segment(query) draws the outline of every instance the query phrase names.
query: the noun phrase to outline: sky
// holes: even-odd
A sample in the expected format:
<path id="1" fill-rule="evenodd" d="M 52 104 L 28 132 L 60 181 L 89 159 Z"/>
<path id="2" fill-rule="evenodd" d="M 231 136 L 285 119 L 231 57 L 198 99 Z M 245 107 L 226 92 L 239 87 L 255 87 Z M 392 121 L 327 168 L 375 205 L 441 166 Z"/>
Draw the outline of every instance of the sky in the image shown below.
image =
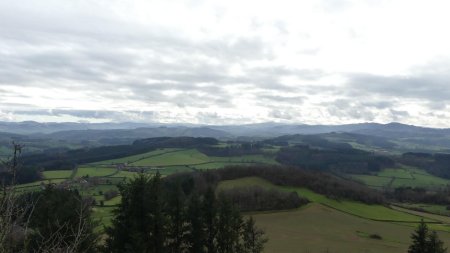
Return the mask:
<path id="1" fill-rule="evenodd" d="M 243 0 L 210 1 L 188 0 L 97 0 L 93 1 L 81 0 L 24 0 L 18 1 L 0 0 L 0 121 L 81 122 L 144 122 L 214 124 L 241 124 L 265 122 L 320 124 L 341 124 L 365 122 L 394 122 L 435 127 L 450 127 L 450 35 L 448 31 L 450 2 L 446 0 L 304 0 L 285 1 Z"/>

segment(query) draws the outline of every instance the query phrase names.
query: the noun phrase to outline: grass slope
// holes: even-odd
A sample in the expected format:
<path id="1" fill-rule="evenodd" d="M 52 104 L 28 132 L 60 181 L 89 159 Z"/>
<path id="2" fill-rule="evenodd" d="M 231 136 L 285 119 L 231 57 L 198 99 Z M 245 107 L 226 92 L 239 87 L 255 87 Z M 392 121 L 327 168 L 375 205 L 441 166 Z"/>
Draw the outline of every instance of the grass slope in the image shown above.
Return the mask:
<path id="1" fill-rule="evenodd" d="M 306 189 L 289 187 L 279 187 L 264 179 L 257 177 L 247 177 L 233 180 L 226 180 L 219 183 L 218 190 L 255 185 L 266 188 L 276 188 L 290 191 L 295 190 L 301 195 L 307 197 L 312 203 L 305 207 L 289 211 L 253 213 L 259 227 L 263 228 L 270 239 L 266 247 L 265 253 L 312 252 L 329 252 L 356 253 L 363 252 L 384 253 L 405 252 L 410 242 L 410 234 L 417 225 L 416 222 L 423 218 L 428 222 L 440 221 L 447 222 L 448 217 L 436 216 L 420 212 L 412 212 L 402 209 L 393 209 L 378 205 L 368 205 L 357 202 L 345 200 L 340 201 L 331 199 Z M 440 236 L 446 244 L 450 245 L 449 228 L 444 224 L 428 224 L 431 228 L 440 231 Z M 370 234 L 376 234 L 381 236 L 382 240 L 371 239 Z"/>
<path id="2" fill-rule="evenodd" d="M 409 209 L 423 210 L 426 212 L 440 215 L 449 216 L 450 216 L 450 210 L 446 208 L 448 207 L 445 205 L 440 205 L 421 203 L 400 203 L 396 204 L 396 205 Z"/>
<path id="3" fill-rule="evenodd" d="M 75 176 L 76 177 L 80 177 L 88 175 L 90 177 L 106 177 L 114 174 L 118 171 L 117 170 L 113 168 L 95 167 L 79 167 Z"/>
<path id="4" fill-rule="evenodd" d="M 144 167 L 167 167 L 188 166 L 192 169 L 213 169 L 222 168 L 228 165 L 241 165 L 258 163 L 271 164 L 278 164 L 273 158 L 262 155 L 250 155 L 226 157 L 220 157 L 208 156 L 200 152 L 196 149 L 162 149 L 139 155 L 131 156 L 118 159 L 104 161 L 92 164 L 93 165 L 109 165 L 109 166 L 120 163 L 127 163 L 131 166 Z"/>
<path id="5" fill-rule="evenodd" d="M 160 149 L 145 153 L 137 155 L 130 156 L 116 159 L 107 160 L 99 162 L 92 164 L 99 165 L 110 165 L 126 163 L 131 163 L 151 157 L 157 156 L 168 153 L 180 150 L 182 149 L 170 148 L 163 148 L 165 149 Z"/>
<path id="6" fill-rule="evenodd" d="M 218 190 L 224 189 L 228 189 L 236 187 L 250 186 L 255 185 L 266 188 L 273 188 L 275 187 L 287 191 L 296 191 L 299 195 L 307 198 L 312 202 L 319 203 L 342 212 L 367 219 L 373 220 L 384 221 L 409 222 L 419 222 L 422 217 L 428 222 L 432 222 L 435 221 L 422 216 L 415 215 L 393 209 L 380 205 L 371 205 L 349 200 L 337 200 L 328 198 L 324 195 L 318 194 L 308 189 L 292 187 L 282 187 L 273 185 L 271 182 L 257 177 L 247 177 L 233 180 L 226 180 L 219 183 Z"/>
<path id="7" fill-rule="evenodd" d="M 403 186 L 417 187 L 430 188 L 437 188 L 446 186 L 450 184 L 450 180 L 445 179 L 438 177 L 432 175 L 423 170 L 407 166 L 403 166 L 399 168 L 386 169 L 374 175 L 351 175 L 351 179 L 352 178 L 367 185 L 371 187 L 380 188 L 395 188 Z"/>
<path id="8" fill-rule="evenodd" d="M 409 237 L 414 228 L 412 227 L 386 222 L 379 222 L 356 217 L 316 203 L 313 203 L 305 207 L 297 210 L 281 212 L 261 213 L 253 214 L 258 226 L 264 229 L 269 239 L 264 252 L 269 253 L 283 253 L 300 252 L 319 253 L 323 252 L 344 253 L 358 253 L 362 252 L 373 253 L 391 253 L 406 252 L 410 241 Z M 439 235 L 444 241 L 446 245 L 450 245 L 450 238 L 448 233 L 440 232 Z M 381 236 L 383 240 L 369 239 L 370 234 L 377 234 Z"/>
<path id="9" fill-rule="evenodd" d="M 56 170 L 54 171 L 45 171 L 42 173 L 44 178 L 47 179 L 65 179 L 70 177 L 73 171 L 71 170 Z"/>

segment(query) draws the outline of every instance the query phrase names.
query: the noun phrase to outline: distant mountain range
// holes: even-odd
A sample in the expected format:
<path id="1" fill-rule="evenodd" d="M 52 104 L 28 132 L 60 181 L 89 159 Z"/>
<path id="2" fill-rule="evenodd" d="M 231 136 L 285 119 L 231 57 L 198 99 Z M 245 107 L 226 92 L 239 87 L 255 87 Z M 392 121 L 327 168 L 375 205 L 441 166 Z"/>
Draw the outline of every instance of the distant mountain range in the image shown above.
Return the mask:
<path id="1" fill-rule="evenodd" d="M 42 123 L 27 121 L 29 122 L 0 122 L 0 143 L 8 143 L 9 139 L 26 141 L 32 140 L 34 144 L 42 140 L 48 140 L 84 146 L 89 145 L 104 145 L 127 144 L 139 139 L 158 137 L 177 137 L 181 136 L 198 137 L 211 137 L 223 140 L 258 140 L 290 135 L 312 135 L 334 133 L 348 133 L 375 137 L 392 142 L 404 150 L 419 150 L 423 149 L 444 150 L 450 150 L 450 129 L 442 129 L 421 127 L 397 123 L 382 124 L 376 123 L 368 123 L 337 125 L 318 125 L 269 123 L 238 125 L 206 125 L 160 124 L 126 123 Z"/>
<path id="2" fill-rule="evenodd" d="M 45 134 L 62 131 L 79 130 L 91 130 L 98 129 L 96 130 L 115 129 L 132 129 L 142 127 L 148 127 L 148 124 L 134 123 L 74 123 L 70 122 L 64 123 L 55 123 L 51 122 L 47 123 L 41 123 L 32 121 L 16 122 L 0 122 L 0 132 L 6 132 L 20 134 Z"/>
<path id="3" fill-rule="evenodd" d="M 105 138 L 116 137 L 126 135 L 131 138 L 142 137 L 153 137 L 169 135 L 170 136 L 182 136 L 228 138 L 241 136 L 254 137 L 275 137 L 283 135 L 302 134 L 317 134 L 337 132 L 357 133 L 376 136 L 389 137 L 400 137 L 431 136 L 450 135 L 450 128 L 442 129 L 421 127 L 397 123 L 382 124 L 376 123 L 367 123 L 336 125 L 317 125 L 295 124 L 266 123 L 239 125 L 196 125 L 170 124 L 120 123 L 40 123 L 32 121 L 24 122 L 0 122 L 0 132 L 27 135 L 46 135 L 53 138 L 78 138 L 81 136 L 86 136 L 86 138 Z"/>

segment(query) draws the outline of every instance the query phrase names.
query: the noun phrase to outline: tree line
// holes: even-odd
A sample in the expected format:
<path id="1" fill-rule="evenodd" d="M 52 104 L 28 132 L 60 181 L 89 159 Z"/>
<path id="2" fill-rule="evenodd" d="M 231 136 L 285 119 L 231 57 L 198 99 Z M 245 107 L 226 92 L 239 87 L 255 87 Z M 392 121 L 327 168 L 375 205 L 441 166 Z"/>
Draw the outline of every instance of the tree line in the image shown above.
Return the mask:
<path id="1" fill-rule="evenodd" d="M 296 166 L 306 169 L 324 171 L 335 171 L 347 173 L 356 173 L 360 174 L 379 171 L 384 168 L 395 165 L 394 161 L 388 157 L 375 155 L 365 151 L 351 148 L 335 149 L 323 149 L 313 148 L 307 145 L 297 145 L 290 147 L 283 147 L 277 154 L 276 159 L 279 163 L 287 165 Z"/>
<path id="2" fill-rule="evenodd" d="M 257 186 L 248 186 L 242 187 L 220 190 L 219 191 L 220 196 L 231 201 L 234 204 L 242 211 L 246 212 L 253 211 L 267 211 L 276 210 L 293 209 L 309 203 L 308 199 L 299 196 L 296 191 L 288 192 L 284 192 L 274 189 L 267 189 Z"/>
<path id="3" fill-rule="evenodd" d="M 408 152 L 403 154 L 399 159 L 400 162 L 406 165 L 408 165 L 421 168 L 431 174 L 443 178 L 450 179 L 450 154 L 436 153 L 438 154 Z"/>
<path id="4" fill-rule="evenodd" d="M 343 179 L 325 172 L 306 170 L 295 167 L 280 166 L 272 165 L 255 165 L 253 166 L 229 166 L 219 170 L 198 171 L 193 173 L 185 174 L 177 174 L 171 175 L 166 178 L 167 181 L 180 180 L 184 188 L 191 189 L 196 189 L 203 192 L 209 187 L 215 187 L 221 180 L 231 180 L 246 177 L 250 177 L 254 176 L 262 178 L 276 185 L 283 186 L 304 187 L 333 199 L 349 199 L 369 204 L 384 204 L 385 200 L 381 192 L 369 188 L 365 186 L 352 181 Z"/>
<path id="5" fill-rule="evenodd" d="M 398 187 L 391 191 L 386 192 L 385 194 L 388 198 L 397 202 L 412 203 L 422 203 L 444 205 L 450 205 L 450 187 L 449 186 L 431 191 L 421 187 Z"/>

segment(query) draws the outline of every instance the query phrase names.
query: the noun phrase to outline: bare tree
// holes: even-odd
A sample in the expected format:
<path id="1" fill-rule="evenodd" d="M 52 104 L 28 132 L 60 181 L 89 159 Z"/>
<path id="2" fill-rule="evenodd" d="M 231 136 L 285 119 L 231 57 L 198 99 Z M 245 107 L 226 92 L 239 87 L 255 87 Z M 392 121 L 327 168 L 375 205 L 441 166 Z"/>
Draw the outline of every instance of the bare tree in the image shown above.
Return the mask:
<path id="1" fill-rule="evenodd" d="M 4 180 L 2 186 L 2 191 L 0 195 L 0 253 L 12 252 L 18 241 L 24 240 L 28 230 L 28 226 L 27 226 L 30 216 L 28 210 L 33 210 L 33 204 L 30 202 L 30 206 L 24 205 L 19 205 L 18 202 L 16 187 L 16 177 L 19 164 L 19 157 L 22 150 L 22 146 L 13 142 L 14 151 L 13 153 L 13 157 L 4 161 L 1 161 L 1 165 L 5 171 L 12 175 L 11 183 L 7 184 Z"/>
<path id="2" fill-rule="evenodd" d="M 50 234 L 40 234 L 39 231 L 29 227 L 31 218 L 39 198 L 35 200 L 19 201 L 20 193 L 17 187 L 17 175 L 20 165 L 19 160 L 22 150 L 22 145 L 13 143 L 14 150 L 12 156 L 5 161 L 1 161 L 0 166 L 11 175 L 11 182 L 7 183 L 4 180 L 1 186 L 0 201 L 0 253 L 21 252 L 56 253 L 66 253 L 85 252 L 95 247 L 95 241 L 88 240 L 91 235 L 88 230 L 92 228 L 91 222 L 87 219 L 89 210 L 86 203 L 80 198 L 79 210 L 77 210 L 78 223 L 76 227 L 69 226 L 68 222 L 56 222 L 58 229 Z M 31 250 L 29 243 L 32 236 L 37 242 L 37 247 Z M 89 245 L 80 251 L 80 245 L 88 241 Z M 71 240 L 66 240 L 69 236 Z"/>

